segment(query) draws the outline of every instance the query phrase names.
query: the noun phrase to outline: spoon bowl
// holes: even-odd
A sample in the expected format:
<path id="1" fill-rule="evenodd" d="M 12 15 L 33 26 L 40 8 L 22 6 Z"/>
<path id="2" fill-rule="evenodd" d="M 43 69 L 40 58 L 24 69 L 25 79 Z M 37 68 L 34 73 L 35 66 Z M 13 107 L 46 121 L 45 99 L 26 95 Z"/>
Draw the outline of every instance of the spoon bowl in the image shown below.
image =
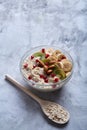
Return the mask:
<path id="1" fill-rule="evenodd" d="M 68 122 L 70 118 L 70 114 L 69 113 L 65 108 L 58 104 L 50 101 L 42 101 L 42 105 L 41 106 L 44 113 L 49 119 L 56 123 L 60 124 L 64 124 Z"/>

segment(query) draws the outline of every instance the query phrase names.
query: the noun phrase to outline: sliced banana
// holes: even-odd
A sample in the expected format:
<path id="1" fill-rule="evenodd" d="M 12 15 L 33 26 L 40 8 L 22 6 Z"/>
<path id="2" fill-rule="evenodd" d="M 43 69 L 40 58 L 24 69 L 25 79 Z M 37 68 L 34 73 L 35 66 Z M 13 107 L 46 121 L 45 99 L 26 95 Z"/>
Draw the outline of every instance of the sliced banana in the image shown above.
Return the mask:
<path id="1" fill-rule="evenodd" d="M 60 62 L 63 58 L 67 58 L 66 57 L 64 54 L 60 53 L 58 55 L 58 59 Z"/>
<path id="2" fill-rule="evenodd" d="M 49 59 L 51 61 L 55 61 L 56 63 L 57 57 L 55 56 L 51 56 L 53 55 L 50 56 L 46 59 Z"/>
<path id="3" fill-rule="evenodd" d="M 63 63 L 62 62 L 58 62 L 57 64 L 59 68 L 63 69 Z"/>
<path id="4" fill-rule="evenodd" d="M 66 75 L 67 78 L 71 73 L 72 72 L 67 72 Z"/>
<path id="5" fill-rule="evenodd" d="M 72 67 L 72 66 L 71 62 L 67 59 L 65 59 L 61 61 L 63 65 L 63 69 L 66 73 L 67 72 L 71 71 Z"/>
<path id="6" fill-rule="evenodd" d="M 56 56 L 62 52 L 59 50 L 55 50 L 53 53 L 53 55 L 57 55 Z"/>

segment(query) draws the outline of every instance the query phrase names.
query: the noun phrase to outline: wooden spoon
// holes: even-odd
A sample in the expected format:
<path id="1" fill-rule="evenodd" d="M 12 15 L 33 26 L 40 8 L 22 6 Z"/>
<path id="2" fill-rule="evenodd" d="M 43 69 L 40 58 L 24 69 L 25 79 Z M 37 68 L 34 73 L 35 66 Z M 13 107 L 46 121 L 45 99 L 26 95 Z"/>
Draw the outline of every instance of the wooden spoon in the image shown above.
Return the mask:
<path id="1" fill-rule="evenodd" d="M 39 103 L 42 109 L 42 110 L 47 117 L 54 122 L 60 124 L 64 124 L 68 122 L 70 117 L 70 115 L 68 111 L 63 107 L 56 103 L 48 101 L 41 99 L 35 95 L 28 89 L 23 86 L 18 82 L 10 76 L 9 75 L 5 75 L 5 79 L 9 81 L 14 85 L 20 89 L 28 95 L 30 96 Z"/>

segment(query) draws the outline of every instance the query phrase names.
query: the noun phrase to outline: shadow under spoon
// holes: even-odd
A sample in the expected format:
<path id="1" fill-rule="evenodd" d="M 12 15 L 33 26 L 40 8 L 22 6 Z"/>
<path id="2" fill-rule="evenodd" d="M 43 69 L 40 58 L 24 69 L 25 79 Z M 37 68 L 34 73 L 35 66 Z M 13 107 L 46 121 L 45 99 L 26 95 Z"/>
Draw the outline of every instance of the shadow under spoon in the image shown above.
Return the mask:
<path id="1" fill-rule="evenodd" d="M 30 90 L 26 88 L 13 78 L 11 76 L 7 75 L 5 75 L 5 79 L 12 83 L 14 85 L 28 95 L 38 102 L 40 105 L 42 110 L 47 117 L 52 121 L 58 124 L 64 124 L 68 122 L 70 118 L 70 114 L 69 113 L 65 108 L 58 104 L 50 101 L 44 100 L 40 98 L 33 94 Z"/>

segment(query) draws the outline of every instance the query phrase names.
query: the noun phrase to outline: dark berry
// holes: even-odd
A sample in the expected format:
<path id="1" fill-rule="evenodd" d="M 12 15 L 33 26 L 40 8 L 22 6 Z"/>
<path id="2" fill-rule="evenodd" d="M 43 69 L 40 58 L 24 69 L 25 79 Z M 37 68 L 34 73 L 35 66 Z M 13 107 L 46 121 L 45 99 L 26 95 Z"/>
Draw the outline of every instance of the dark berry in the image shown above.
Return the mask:
<path id="1" fill-rule="evenodd" d="M 32 59 L 35 57 L 32 55 L 31 58 Z"/>
<path id="2" fill-rule="evenodd" d="M 49 54 L 46 54 L 45 58 L 48 58 L 49 56 Z"/>
<path id="3" fill-rule="evenodd" d="M 45 53 L 45 49 L 43 47 L 42 52 L 43 53 Z"/>
<path id="4" fill-rule="evenodd" d="M 26 65 L 25 63 L 23 67 L 26 69 L 28 66 L 27 62 Z"/>
<path id="5" fill-rule="evenodd" d="M 56 75 L 52 73 L 51 76 L 51 77 L 55 77 Z"/>
<path id="6" fill-rule="evenodd" d="M 32 76 L 28 76 L 28 79 L 31 80 L 32 78 Z"/>
<path id="7" fill-rule="evenodd" d="M 45 79 L 45 82 L 48 83 L 48 79 Z"/>
<path id="8" fill-rule="evenodd" d="M 58 82 L 59 80 L 60 79 L 56 78 L 55 77 L 54 82 Z"/>
<path id="9" fill-rule="evenodd" d="M 44 75 L 40 74 L 40 78 L 43 78 L 44 80 Z"/>

